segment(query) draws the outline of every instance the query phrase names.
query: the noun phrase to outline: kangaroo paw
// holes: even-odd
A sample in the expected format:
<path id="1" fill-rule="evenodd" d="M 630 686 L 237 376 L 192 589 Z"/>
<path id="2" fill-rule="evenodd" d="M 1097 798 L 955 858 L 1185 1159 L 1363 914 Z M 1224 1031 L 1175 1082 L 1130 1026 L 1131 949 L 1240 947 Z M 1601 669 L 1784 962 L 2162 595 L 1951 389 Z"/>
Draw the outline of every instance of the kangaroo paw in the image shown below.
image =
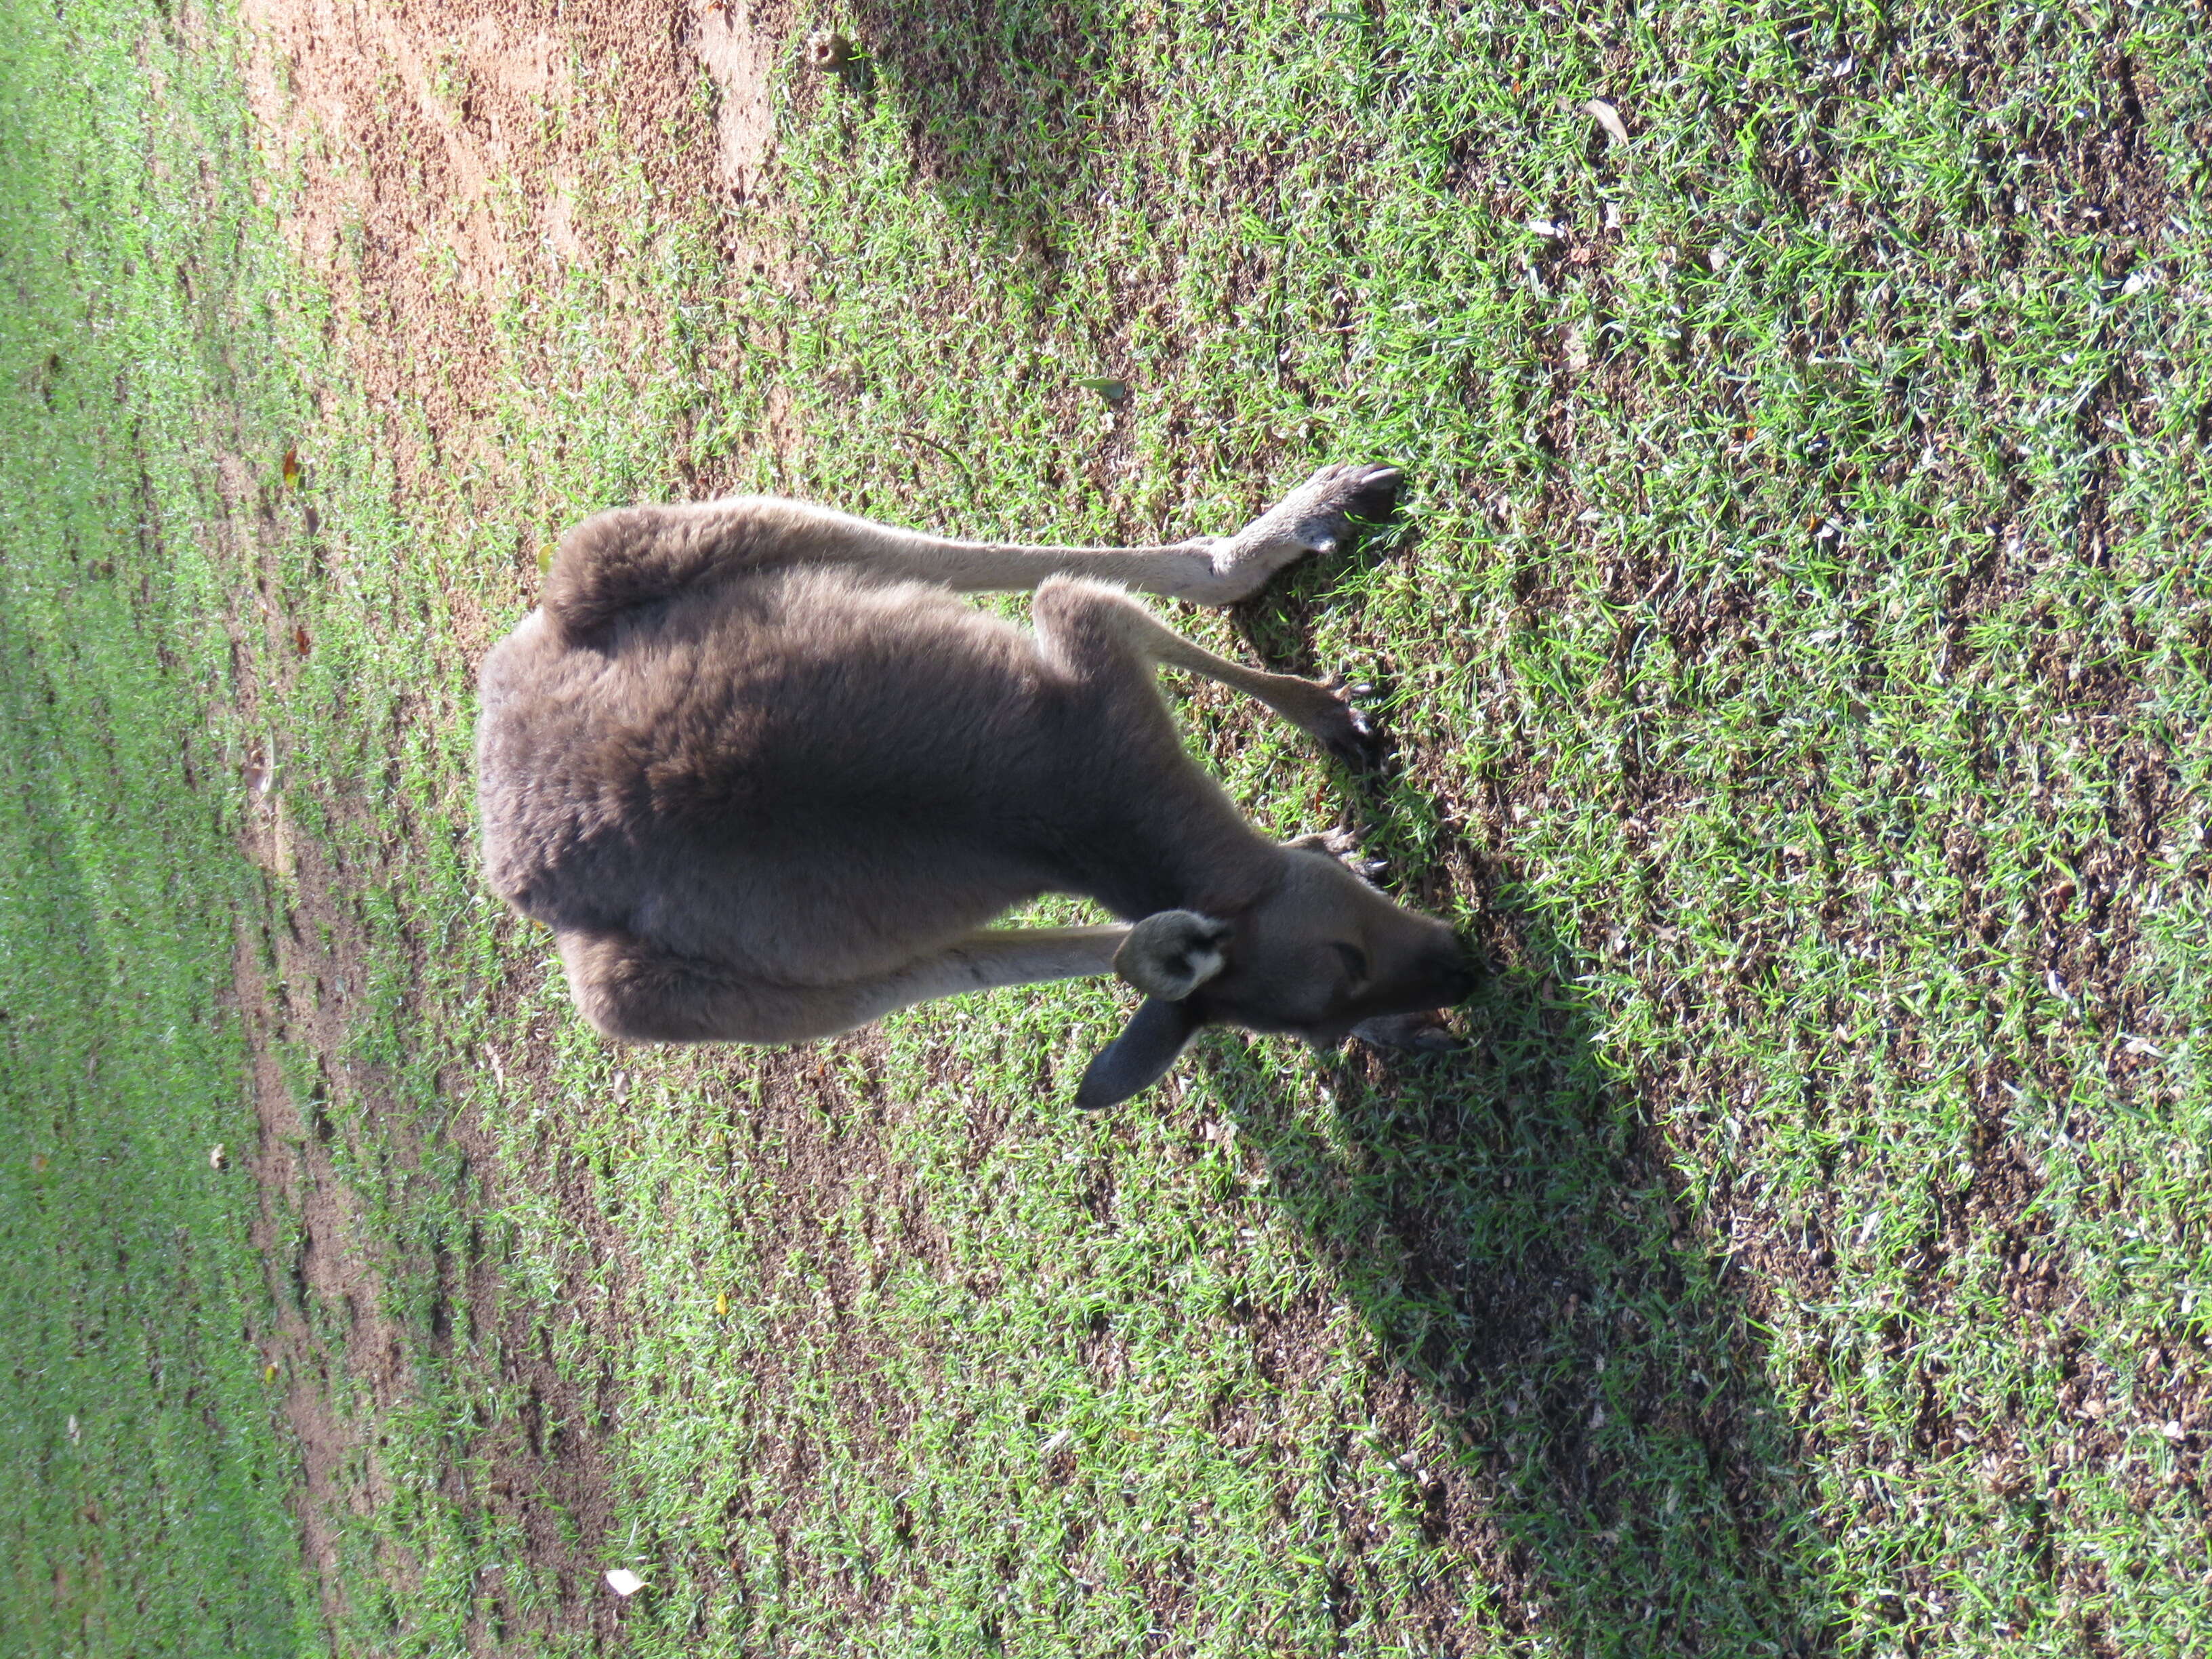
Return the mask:
<path id="1" fill-rule="evenodd" d="M 1466 1042 L 1453 1032 L 1436 1011 L 1376 1017 L 1353 1027 L 1352 1036 L 1375 1047 L 1407 1052 L 1436 1054 L 1456 1052 L 1468 1047 Z"/>

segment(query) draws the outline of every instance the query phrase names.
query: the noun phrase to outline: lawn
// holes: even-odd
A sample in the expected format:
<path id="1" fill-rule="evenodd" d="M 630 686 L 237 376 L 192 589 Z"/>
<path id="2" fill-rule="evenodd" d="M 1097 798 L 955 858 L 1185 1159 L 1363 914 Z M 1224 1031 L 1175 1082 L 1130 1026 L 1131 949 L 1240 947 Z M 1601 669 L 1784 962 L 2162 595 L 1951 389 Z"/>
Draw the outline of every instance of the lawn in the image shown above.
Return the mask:
<path id="1" fill-rule="evenodd" d="M 17 1131 L 0 1164 L 9 1462 L 0 1627 L 33 1652 L 2168 1656 L 2212 1651 L 2204 1454 L 2212 1439 L 2212 821 L 2206 445 L 2212 442 L 2212 35 L 2199 9 L 1378 8 L 1085 3 L 644 13 L 610 0 L 536 15 L 15 0 L 0 23 L 5 611 L 0 611 L 0 1073 Z M 1389 763 L 1353 775 L 1213 686 L 1174 685 L 1189 738 L 1258 820 L 1284 833 L 1350 825 L 1400 894 L 1463 925 L 1492 963 L 1453 1055 L 1417 1060 L 1214 1032 L 1165 1086 L 1097 1118 L 1072 1110 L 1073 1081 L 1131 1000 L 1110 984 L 959 1000 L 805 1050 L 614 1050 L 572 1014 L 544 934 L 498 912 L 474 877 L 469 761 L 474 663 L 529 603 L 550 538 L 597 507 L 760 488 L 975 538 L 1129 542 L 1231 528 L 1326 459 L 1403 466 L 1398 521 L 1226 614 L 1163 607 L 1198 638 L 1283 670 L 1346 672 L 1391 734 Z M 757 26 L 775 144 L 731 173 L 731 94 L 696 53 Z M 817 23 L 860 48 L 840 75 L 800 61 Z"/>

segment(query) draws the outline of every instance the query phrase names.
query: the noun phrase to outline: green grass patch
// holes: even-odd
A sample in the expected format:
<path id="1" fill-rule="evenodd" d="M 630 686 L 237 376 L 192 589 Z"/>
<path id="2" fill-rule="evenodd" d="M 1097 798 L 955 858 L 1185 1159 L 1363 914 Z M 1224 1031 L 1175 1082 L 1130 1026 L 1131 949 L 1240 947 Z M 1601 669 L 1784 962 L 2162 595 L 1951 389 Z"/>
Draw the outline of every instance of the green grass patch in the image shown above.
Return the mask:
<path id="1" fill-rule="evenodd" d="M 289 1503 L 295 1471 L 264 1367 L 268 1295 L 248 1231 L 259 1207 L 246 1163 L 257 1140 L 244 1046 L 227 1000 L 240 919 L 258 908 L 257 884 L 234 842 L 238 765 L 223 616 L 228 574 L 204 538 L 217 435 L 251 420 L 260 389 L 227 359 L 221 331 L 252 314 L 267 274 L 257 263 L 247 139 L 224 65 L 179 22 L 146 8 L 12 6 L 0 32 L 0 138 L 11 159 L 0 184 L 0 535 L 7 587 L 0 619 L 0 1096 L 9 1103 L 0 1205 L 9 1272 L 0 1291 L 0 1366 L 9 1378 L 0 1531 L 9 1550 L 0 1622 L 15 1652 L 263 1654 L 324 1647 Z"/>
<path id="2" fill-rule="evenodd" d="M 374 310 L 370 252 L 324 290 L 284 286 L 268 313 L 319 412 L 295 417 L 312 488 L 272 494 L 263 552 L 165 547 L 171 585 L 103 600 L 56 532 L 24 539 L 9 649 L 58 690 L 10 702 L 11 831 L 81 874 L 9 899 L 10 1064 L 66 1103 L 106 1022 L 205 1031 L 207 1111 L 239 1111 L 238 1054 L 208 991 L 157 1021 L 114 988 L 114 882 L 141 880 L 203 951 L 262 902 L 179 777 L 179 733 L 229 692 L 208 619 L 236 616 L 248 556 L 272 620 L 245 628 L 252 713 L 236 744 L 275 754 L 301 860 L 274 909 L 303 1102 L 322 1104 L 404 1364 L 333 1388 L 352 1433 L 343 1642 L 368 1650 L 830 1653 L 2174 1653 L 2212 1641 L 2201 1484 L 2208 1394 L 2206 779 L 2204 42 L 2189 13 L 2156 5 L 2107 15 L 1686 6 L 1660 14 L 1016 5 L 981 21 L 860 5 L 836 18 L 868 52 L 845 77 L 780 76 L 776 169 L 742 206 L 661 194 L 620 131 L 618 75 L 575 81 L 562 130 L 599 137 L 569 190 L 587 257 L 509 270 L 490 289 L 492 394 L 458 429 L 360 396 L 343 343 Z M 1093 541 L 1230 528 L 1322 460 L 1374 457 L 1410 472 L 1403 524 L 1191 632 L 1279 667 L 1353 670 L 1389 718 L 1397 763 L 1351 779 L 1214 690 L 1184 703 L 1191 733 L 1258 818 L 1287 833 L 1351 821 L 1408 895 L 1466 923 L 1495 961 L 1458 1058 L 1403 1064 L 1212 1034 L 1170 1086 L 1100 1121 L 1070 1113 L 1072 1079 L 1126 1011 L 1103 986 L 917 1010 L 870 1041 L 787 1055 L 610 1051 L 568 1012 L 544 939 L 496 916 L 473 884 L 466 768 L 471 627 L 521 612 L 544 538 L 599 505 L 721 488 L 771 488 L 962 534 Z M 64 978 L 18 939 L 98 939 L 65 1040 L 27 1048 L 17 1003 L 59 1010 Z M 213 1344 L 212 1290 L 176 1301 L 167 1340 Z M 459 460 L 402 478 L 392 421 Z M 298 1303 L 341 1357 L 356 1325 L 310 1287 Z M 276 398 L 207 372 L 173 406 Z M 162 1204 L 202 1191 L 243 1219 L 200 1151 Z M 107 1260 L 85 1195 L 50 1236 Z M 84 436 L 103 466 L 167 449 Z M 618 1607 L 597 1577 L 617 1565 L 648 1584 Z M 162 185 L 130 149 L 100 175 Z M 53 1320 L 89 1302 L 26 1282 Z M 43 444 L 74 428 L 20 399 Z"/>

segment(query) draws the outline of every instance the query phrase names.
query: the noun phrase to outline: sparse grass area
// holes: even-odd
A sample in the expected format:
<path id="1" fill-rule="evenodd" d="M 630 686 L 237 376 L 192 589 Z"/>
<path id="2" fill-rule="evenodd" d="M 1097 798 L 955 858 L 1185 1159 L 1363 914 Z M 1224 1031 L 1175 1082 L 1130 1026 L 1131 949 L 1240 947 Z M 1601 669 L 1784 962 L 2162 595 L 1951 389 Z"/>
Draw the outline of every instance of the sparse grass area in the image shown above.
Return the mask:
<path id="1" fill-rule="evenodd" d="M 737 210 L 670 196 L 617 119 L 621 86 L 580 73 L 558 113 L 592 165 L 567 185 L 587 258 L 518 264 L 477 298 L 493 321 L 482 397 L 428 404 L 359 394 L 362 356 L 441 385 L 438 343 L 393 334 L 366 273 L 436 252 L 349 242 L 356 276 L 282 289 L 269 313 L 318 405 L 278 386 L 237 393 L 259 420 L 265 523 L 204 574 L 175 532 L 121 549 L 121 597 L 68 563 L 59 517 L 26 519 L 9 568 L 11 833 L 95 875 L 10 893 L 10 1066 L 31 1068 L 17 1000 L 51 969 L 22 940 L 104 939 L 86 984 L 198 984 L 199 1080 L 103 1093 L 100 1134 L 214 1135 L 164 1091 L 234 1114 L 241 1062 L 209 999 L 237 809 L 175 788 L 177 743 L 230 696 L 219 643 L 239 642 L 238 745 L 277 763 L 293 858 L 271 860 L 272 1033 L 373 1267 L 376 1310 L 340 1304 L 306 1269 L 276 1276 L 332 1368 L 343 1645 L 362 1651 L 2189 1654 L 2212 1645 L 2203 1455 L 2211 1432 L 2203 154 L 2212 137 L 2203 20 L 2167 7 L 2046 13 L 854 8 L 839 22 L 871 55 L 845 79 L 779 82 L 781 153 L 768 186 Z M 1226 528 L 1328 459 L 1387 457 L 1413 485 L 1402 524 L 1228 617 L 1178 620 L 1281 667 L 1351 667 L 1389 714 L 1396 763 L 1340 776 L 1211 690 L 1186 704 L 1193 737 L 1263 820 L 1289 833 L 1343 815 L 1406 891 L 1466 921 L 1497 969 L 1459 1057 L 1405 1066 L 1218 1034 L 1176 1083 L 1101 1121 L 1065 1103 L 1124 1008 L 1108 987 L 951 1005 L 794 1055 L 620 1054 L 574 1021 L 541 937 L 475 890 L 468 842 L 468 665 L 528 599 L 536 548 L 591 508 L 653 494 L 763 487 L 982 536 L 1073 540 Z M 113 989 L 25 1093 L 92 1123 L 83 1055 L 126 1011 Z M 110 883 L 204 905 L 170 957 L 113 931 Z M 250 1310 L 237 1188 L 165 1182 L 132 1201 L 161 1236 L 204 1190 Z M 145 1316 L 161 1340 L 211 1341 L 211 1289 Z M 113 1294 L 27 1279 L 20 1291 L 78 1326 Z M 313 461 L 304 490 L 274 483 L 272 407 Z M 649 1588 L 619 1607 L 597 1583 L 628 1565 Z M 130 641 L 166 640 L 178 663 L 156 682 Z M 1583 107 L 1611 99 L 1632 136 L 1612 143 Z"/>
<path id="2" fill-rule="evenodd" d="M 0 1417 L 0 1531 L 9 1564 L 0 1589 L 0 1645 L 13 1654 L 263 1654 L 322 1649 L 289 1503 L 295 1465 L 275 1421 L 262 1268 L 249 1243 L 254 1124 L 237 1023 L 225 1007 L 239 916 L 258 905 L 250 869 L 235 849 L 231 669 L 220 629 L 225 579 L 202 534 L 212 492 L 210 410 L 256 404 L 259 388 L 215 349 L 209 322 L 252 313 L 267 273 L 237 239 L 253 215 L 234 88 L 151 10 L 10 5 L 0 31 L 0 1074 L 9 1142 L 0 1159 L 0 1366 L 9 1394 Z"/>

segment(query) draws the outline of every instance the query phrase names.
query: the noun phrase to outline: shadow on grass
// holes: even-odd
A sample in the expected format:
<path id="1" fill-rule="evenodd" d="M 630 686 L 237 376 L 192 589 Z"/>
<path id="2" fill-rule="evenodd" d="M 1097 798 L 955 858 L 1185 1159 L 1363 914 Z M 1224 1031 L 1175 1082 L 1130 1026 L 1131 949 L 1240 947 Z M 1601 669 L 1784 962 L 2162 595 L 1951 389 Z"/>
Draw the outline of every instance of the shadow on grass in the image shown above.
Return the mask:
<path id="1" fill-rule="evenodd" d="M 1055 258 L 1066 205 L 1080 191 L 1091 154 L 1113 141 L 1114 115 L 1128 96 L 1112 16 L 1093 0 L 931 0 L 910 5 L 893 0 L 859 0 L 849 7 L 852 39 L 863 55 L 842 74 L 847 89 L 867 100 L 890 100 L 902 115 L 922 176 L 949 206 L 994 240 L 1050 263 Z"/>
<path id="2" fill-rule="evenodd" d="M 1334 1121 L 1322 1127 L 1237 1085 L 1240 1130 L 1268 1159 L 1276 1192 L 1402 1377 L 1406 1422 L 1381 1424 L 1399 1445 L 1445 1445 L 1418 1455 L 1437 1479 L 1416 1490 L 1429 1536 L 1457 1547 L 1504 1600 L 1507 1617 L 1579 1654 L 1821 1654 L 1835 1645 L 1836 1610 L 1790 1421 L 1768 1389 L 1762 1341 L 1734 1286 L 1726 1259 L 1697 1237 L 1656 1127 L 1600 1062 L 1588 1012 L 1564 989 L 1572 976 L 1565 954 L 1525 919 L 1506 918 L 1522 965 L 1499 974 L 1468 1008 L 1471 1045 L 1449 1057 L 1401 1060 L 1349 1049 L 1333 1076 Z M 1443 1636 L 1471 1586 L 1429 1590 Z"/>

